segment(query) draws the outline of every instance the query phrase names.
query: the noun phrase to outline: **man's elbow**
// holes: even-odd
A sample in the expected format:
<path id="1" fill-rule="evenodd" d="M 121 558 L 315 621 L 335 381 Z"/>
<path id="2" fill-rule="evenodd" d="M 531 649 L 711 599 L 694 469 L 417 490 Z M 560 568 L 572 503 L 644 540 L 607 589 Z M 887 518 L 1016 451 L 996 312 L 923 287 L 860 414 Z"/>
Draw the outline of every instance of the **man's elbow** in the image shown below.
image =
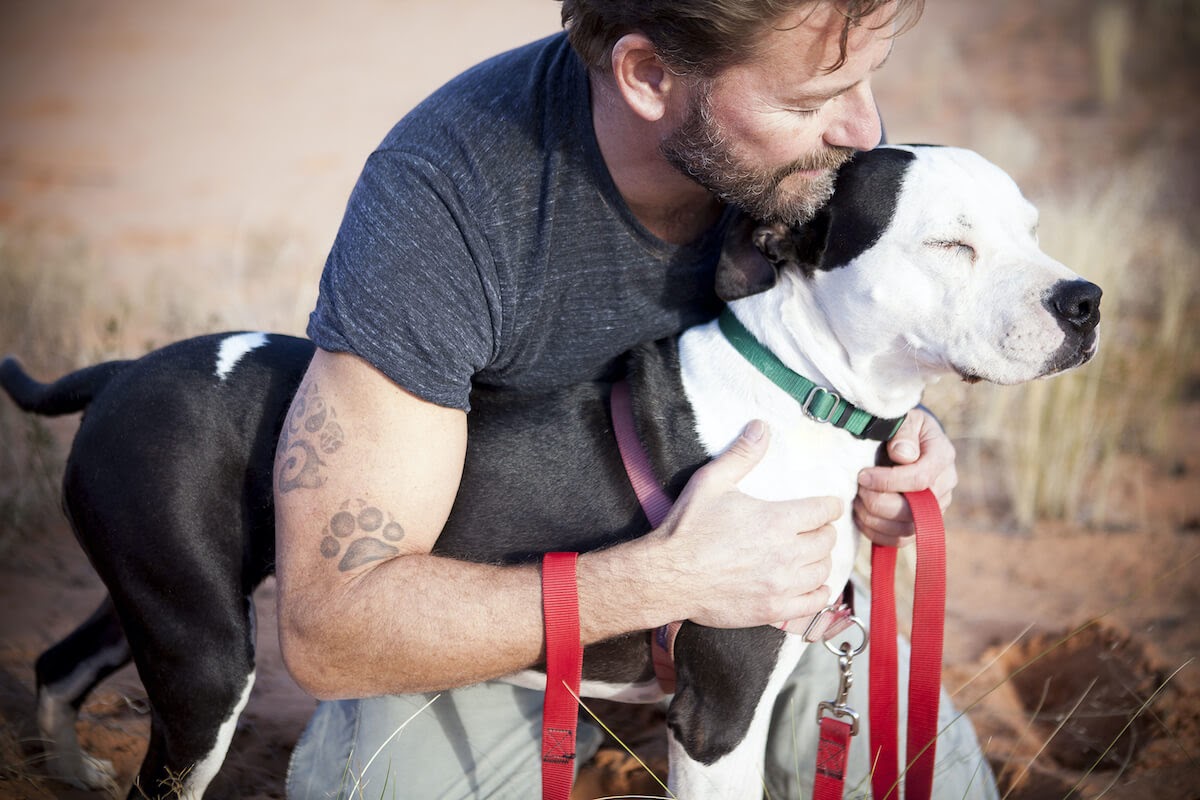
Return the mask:
<path id="1" fill-rule="evenodd" d="M 278 635 L 281 654 L 286 669 L 300 688 L 318 700 L 338 700 L 364 696 L 369 693 L 358 686 L 354 675 L 348 668 L 336 639 L 336 632 L 318 622 L 322 614 L 295 612 L 281 602 L 278 615 Z"/>

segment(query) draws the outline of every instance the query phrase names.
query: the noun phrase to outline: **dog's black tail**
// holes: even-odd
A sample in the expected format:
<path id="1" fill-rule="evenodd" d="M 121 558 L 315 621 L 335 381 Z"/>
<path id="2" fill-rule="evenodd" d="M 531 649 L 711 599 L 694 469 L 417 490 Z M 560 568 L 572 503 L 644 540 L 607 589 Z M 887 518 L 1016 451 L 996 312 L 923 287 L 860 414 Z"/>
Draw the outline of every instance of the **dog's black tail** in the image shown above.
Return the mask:
<path id="1" fill-rule="evenodd" d="M 69 414 L 83 410 L 114 376 L 132 362 L 127 360 L 117 360 L 90 366 L 64 376 L 50 384 L 40 383 L 29 376 L 14 357 L 8 356 L 0 364 L 0 388 L 4 389 L 18 406 L 25 411 L 50 416 Z"/>

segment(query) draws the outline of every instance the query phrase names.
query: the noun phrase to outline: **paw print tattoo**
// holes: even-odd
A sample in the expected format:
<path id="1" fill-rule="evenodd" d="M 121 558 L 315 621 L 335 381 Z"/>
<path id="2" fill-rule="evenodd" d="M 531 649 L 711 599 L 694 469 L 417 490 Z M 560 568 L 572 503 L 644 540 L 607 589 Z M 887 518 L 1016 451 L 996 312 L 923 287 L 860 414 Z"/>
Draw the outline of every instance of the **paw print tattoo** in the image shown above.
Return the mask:
<path id="1" fill-rule="evenodd" d="M 394 545 L 404 538 L 405 532 L 402 526 L 390 518 L 386 519 L 383 511 L 360 500 L 345 502 L 341 509 L 331 517 L 326 533 L 320 544 L 320 553 L 327 559 L 332 559 L 343 553 L 342 542 L 350 538 L 338 567 L 341 572 L 350 571 L 371 562 L 388 558 L 396 555 L 401 551 Z"/>
<path id="2" fill-rule="evenodd" d="M 327 479 L 320 469 L 326 465 L 320 456 L 334 454 L 343 445 L 344 433 L 337 421 L 336 412 L 328 406 L 320 395 L 317 385 L 306 381 L 300 388 L 293 402 L 291 411 L 282 429 L 278 446 L 279 455 L 284 458 L 278 470 L 278 492 L 285 493 L 297 488 L 321 488 Z"/>

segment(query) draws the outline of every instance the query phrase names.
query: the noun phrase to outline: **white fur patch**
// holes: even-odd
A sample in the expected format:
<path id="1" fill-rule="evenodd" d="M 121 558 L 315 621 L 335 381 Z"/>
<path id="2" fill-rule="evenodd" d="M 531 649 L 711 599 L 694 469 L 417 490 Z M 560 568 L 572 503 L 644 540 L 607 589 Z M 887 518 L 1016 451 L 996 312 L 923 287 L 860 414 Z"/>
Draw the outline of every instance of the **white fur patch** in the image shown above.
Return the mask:
<path id="1" fill-rule="evenodd" d="M 235 731 L 237 722 L 248 701 L 255 679 L 254 671 L 248 674 L 242 694 L 229 715 L 220 727 L 212 749 L 207 755 L 198 761 L 187 775 L 184 787 L 179 795 L 185 800 L 201 800 L 208 785 L 216 775 L 223 763 Z"/>
<path id="2" fill-rule="evenodd" d="M 225 380 L 240 360 L 248 353 L 266 344 L 268 340 L 266 334 L 259 332 L 231 335 L 220 342 L 216 367 L 216 374 L 219 379 Z"/>

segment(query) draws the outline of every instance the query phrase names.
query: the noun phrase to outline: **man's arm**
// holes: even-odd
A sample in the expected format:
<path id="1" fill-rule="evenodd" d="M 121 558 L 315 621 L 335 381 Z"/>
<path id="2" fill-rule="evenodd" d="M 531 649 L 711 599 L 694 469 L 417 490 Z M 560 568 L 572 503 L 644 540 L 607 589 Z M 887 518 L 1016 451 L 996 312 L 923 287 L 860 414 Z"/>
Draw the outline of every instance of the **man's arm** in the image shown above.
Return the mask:
<path id="1" fill-rule="evenodd" d="M 288 668 L 304 688 L 321 699 L 439 690 L 499 677 L 536 663 L 544 650 L 539 567 L 472 564 L 430 555 L 458 492 L 466 445 L 466 413 L 432 404 L 406 392 L 358 357 L 318 351 L 292 404 L 276 462 L 277 567 L 281 645 Z M 811 615 L 824 606 L 834 533 L 828 523 L 841 513 L 841 502 L 828 498 L 782 502 L 759 501 L 740 494 L 735 485 L 764 454 L 769 436 L 758 423 L 727 452 L 696 474 L 662 527 L 641 539 L 580 557 L 578 568 L 582 639 L 587 643 L 681 619 L 722 627 L 744 627 Z"/>

